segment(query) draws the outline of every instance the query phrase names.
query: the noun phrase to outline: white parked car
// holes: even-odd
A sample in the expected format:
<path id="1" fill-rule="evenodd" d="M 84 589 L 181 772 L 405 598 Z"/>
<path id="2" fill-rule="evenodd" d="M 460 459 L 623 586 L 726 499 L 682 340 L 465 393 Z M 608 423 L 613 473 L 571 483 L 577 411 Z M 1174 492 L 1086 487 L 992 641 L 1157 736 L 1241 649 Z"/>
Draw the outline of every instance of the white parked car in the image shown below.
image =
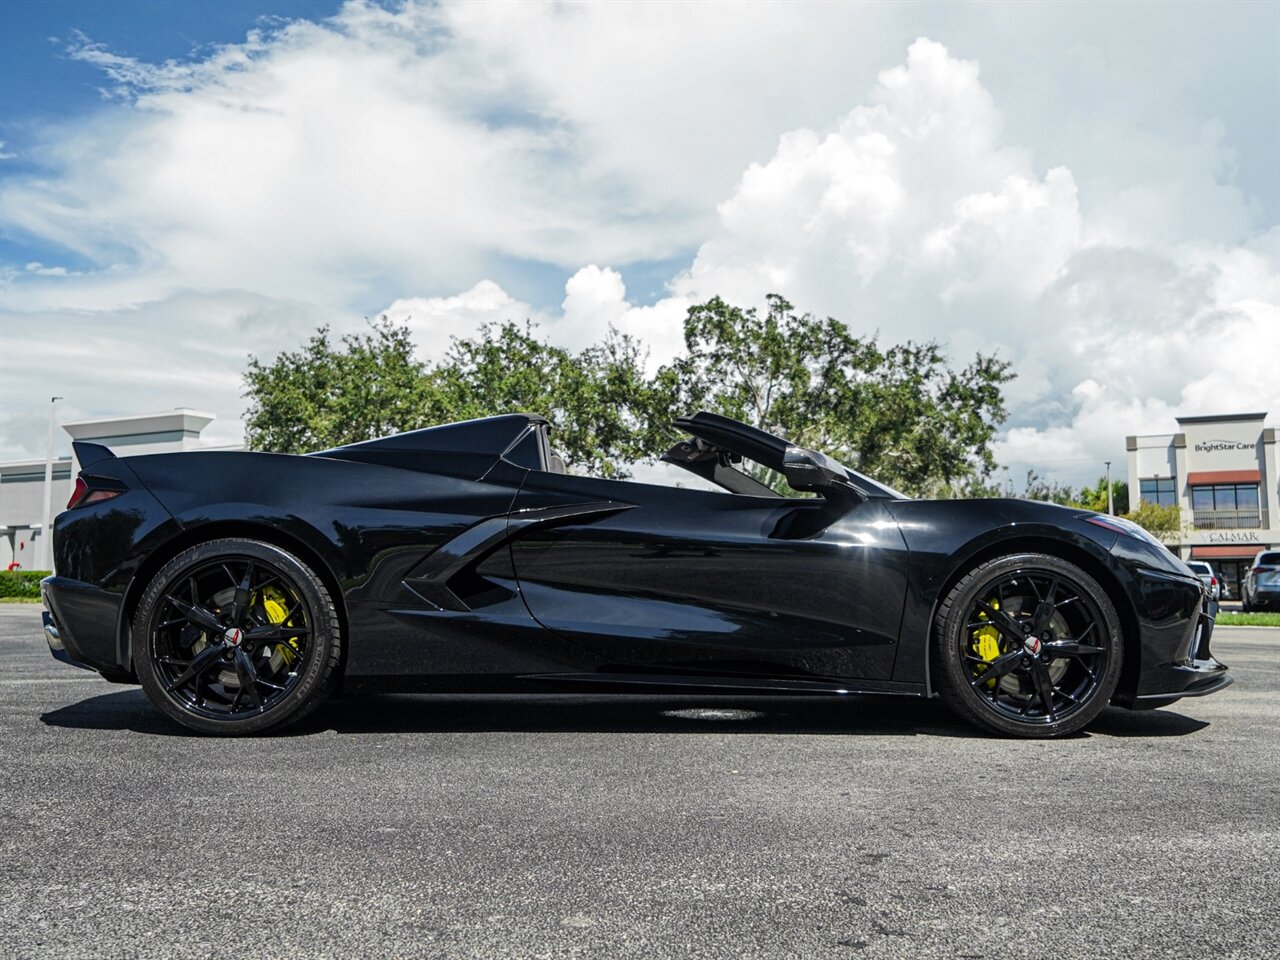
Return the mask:
<path id="1" fill-rule="evenodd" d="M 1215 601 L 1221 600 L 1221 582 L 1206 561 L 1187 561 L 1187 565 L 1209 588 L 1210 598 Z"/>

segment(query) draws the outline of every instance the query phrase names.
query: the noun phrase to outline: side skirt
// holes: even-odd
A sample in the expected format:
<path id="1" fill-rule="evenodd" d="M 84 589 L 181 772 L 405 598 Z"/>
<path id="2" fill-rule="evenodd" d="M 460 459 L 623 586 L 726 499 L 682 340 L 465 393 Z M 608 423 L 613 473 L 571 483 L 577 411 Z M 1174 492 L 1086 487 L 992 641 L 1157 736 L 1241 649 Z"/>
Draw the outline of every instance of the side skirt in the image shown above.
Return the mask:
<path id="1" fill-rule="evenodd" d="M 924 685 L 889 681 L 853 681 L 849 682 L 771 678 L 638 674 L 600 672 L 596 673 L 533 673 L 518 675 L 485 674 L 345 676 L 342 691 L 355 694 L 428 693 L 534 695 L 540 694 L 623 695 L 668 694 L 818 696 L 872 695 L 925 696 Z"/>
<path id="2" fill-rule="evenodd" d="M 641 687 L 657 689 L 680 689 L 715 692 L 747 691 L 760 693 L 838 695 L 884 694 L 890 695 L 927 696 L 925 684 L 889 681 L 859 680 L 848 681 L 742 677 L 723 677 L 700 675 L 680 675 L 595 672 L 527 675 L 520 678 L 529 681 L 554 684 Z"/>

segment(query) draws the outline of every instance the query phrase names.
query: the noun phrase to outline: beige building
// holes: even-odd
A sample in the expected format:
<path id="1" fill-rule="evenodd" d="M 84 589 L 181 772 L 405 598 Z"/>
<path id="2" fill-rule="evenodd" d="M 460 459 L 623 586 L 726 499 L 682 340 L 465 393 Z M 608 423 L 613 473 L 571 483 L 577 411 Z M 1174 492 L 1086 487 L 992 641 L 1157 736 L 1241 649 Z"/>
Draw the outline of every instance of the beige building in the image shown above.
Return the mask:
<path id="1" fill-rule="evenodd" d="M 1265 413 L 1177 418 L 1180 433 L 1150 436 L 1129 436 L 1126 442 L 1131 503 L 1143 500 L 1179 508 L 1182 519 L 1181 530 L 1169 544 L 1183 559 L 1208 560 L 1223 582 L 1226 598 L 1238 598 L 1243 572 L 1261 549 L 1280 547 L 1280 470 L 1277 465 L 1276 429 L 1264 427 Z"/>
<path id="2" fill-rule="evenodd" d="M 103 444 L 122 456 L 169 452 L 209 447 L 200 440 L 201 432 L 215 419 L 214 415 L 178 407 L 171 411 L 122 417 L 100 418 L 65 423 L 60 426 L 72 440 L 84 440 Z M 0 570 L 15 564 L 21 569 L 35 569 L 39 559 L 46 460 L 0 462 Z M 51 503 L 51 517 L 61 513 L 71 495 L 78 466 L 71 457 L 62 457 L 54 461 Z"/>

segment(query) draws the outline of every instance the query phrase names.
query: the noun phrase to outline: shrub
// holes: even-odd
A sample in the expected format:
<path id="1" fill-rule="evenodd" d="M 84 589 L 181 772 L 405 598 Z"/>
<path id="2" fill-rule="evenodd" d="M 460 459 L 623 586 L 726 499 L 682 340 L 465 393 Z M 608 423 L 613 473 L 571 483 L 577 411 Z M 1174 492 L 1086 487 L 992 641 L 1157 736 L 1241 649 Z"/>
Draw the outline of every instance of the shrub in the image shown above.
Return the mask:
<path id="1" fill-rule="evenodd" d="M 0 570 L 0 598 L 15 598 L 40 599 L 39 585 L 40 580 L 50 575 L 51 571 L 20 570 L 6 571 Z"/>

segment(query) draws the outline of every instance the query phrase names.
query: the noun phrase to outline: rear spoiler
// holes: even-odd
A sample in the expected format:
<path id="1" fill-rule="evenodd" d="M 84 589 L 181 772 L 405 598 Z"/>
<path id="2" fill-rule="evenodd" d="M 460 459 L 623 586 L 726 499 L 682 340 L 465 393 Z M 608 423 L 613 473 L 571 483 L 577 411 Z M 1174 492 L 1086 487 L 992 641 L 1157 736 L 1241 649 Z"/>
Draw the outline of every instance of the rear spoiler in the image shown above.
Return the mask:
<path id="1" fill-rule="evenodd" d="M 76 460 L 82 469 L 107 459 L 116 459 L 116 455 L 104 445 L 83 441 L 73 441 L 72 445 Z"/>

